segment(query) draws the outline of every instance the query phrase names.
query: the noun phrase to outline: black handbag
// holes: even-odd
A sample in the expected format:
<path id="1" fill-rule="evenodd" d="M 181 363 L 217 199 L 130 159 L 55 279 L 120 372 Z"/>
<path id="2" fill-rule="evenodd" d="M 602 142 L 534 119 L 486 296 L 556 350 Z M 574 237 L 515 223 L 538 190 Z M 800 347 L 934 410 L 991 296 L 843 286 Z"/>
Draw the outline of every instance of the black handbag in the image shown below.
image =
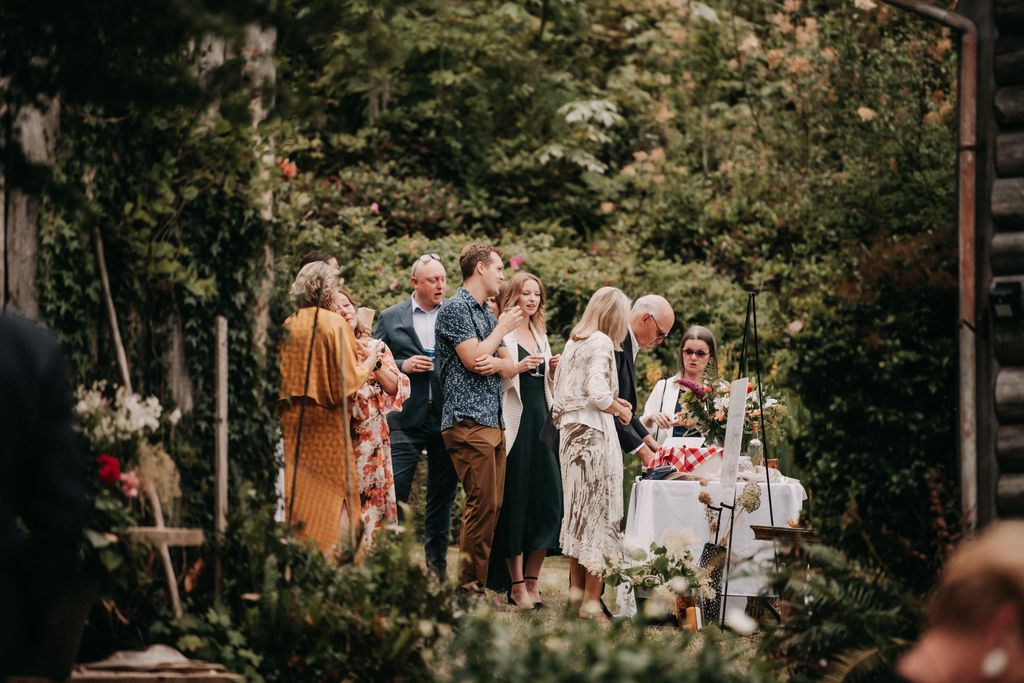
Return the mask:
<path id="1" fill-rule="evenodd" d="M 551 413 L 549 409 L 547 417 L 538 435 L 538 439 L 553 452 L 557 455 L 559 454 L 560 440 L 560 435 L 559 431 L 554 425 L 551 417 Z"/>

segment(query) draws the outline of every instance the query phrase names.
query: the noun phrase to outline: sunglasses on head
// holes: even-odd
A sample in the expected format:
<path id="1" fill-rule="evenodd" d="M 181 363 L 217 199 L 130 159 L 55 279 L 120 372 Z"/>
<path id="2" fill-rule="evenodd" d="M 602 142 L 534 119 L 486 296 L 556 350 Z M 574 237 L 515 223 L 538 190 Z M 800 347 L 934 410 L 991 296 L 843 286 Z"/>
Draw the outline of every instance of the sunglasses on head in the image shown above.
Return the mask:
<path id="1" fill-rule="evenodd" d="M 436 261 L 441 262 L 441 259 L 439 255 L 435 253 L 431 253 L 427 254 L 424 254 L 418 258 L 414 264 L 413 269 L 413 275 L 414 275 L 420 264 L 424 264 L 428 263 L 432 260 Z"/>

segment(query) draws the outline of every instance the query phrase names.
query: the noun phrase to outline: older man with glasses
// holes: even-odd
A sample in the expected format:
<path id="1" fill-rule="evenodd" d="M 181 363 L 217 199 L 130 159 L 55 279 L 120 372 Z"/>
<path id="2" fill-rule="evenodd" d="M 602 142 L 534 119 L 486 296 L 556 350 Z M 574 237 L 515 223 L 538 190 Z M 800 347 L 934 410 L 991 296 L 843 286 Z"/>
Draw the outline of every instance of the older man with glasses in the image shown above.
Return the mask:
<path id="1" fill-rule="evenodd" d="M 441 386 L 434 364 L 435 328 L 438 310 L 446 295 L 446 271 L 438 254 L 424 254 L 413 263 L 410 280 L 413 291 L 411 297 L 383 311 L 374 334 L 390 347 L 397 363 L 411 380 L 411 394 L 400 412 L 390 413 L 387 418 L 391 433 L 391 454 L 397 500 L 407 503 L 421 454 L 427 452 L 427 484 L 424 526 L 424 545 L 427 564 L 443 582 L 446 575 L 446 560 L 452 505 L 459 480 L 441 437 L 440 421 L 441 407 Z"/>
<path id="2" fill-rule="evenodd" d="M 636 388 L 636 355 L 641 348 L 652 348 L 663 342 L 674 325 L 675 317 L 671 306 L 665 298 L 650 293 L 637 299 L 631 310 L 629 331 L 622 343 L 622 351 L 616 351 L 616 361 L 618 372 L 619 397 L 629 402 L 634 414 L 632 420 L 627 424 L 616 423 L 620 445 L 624 452 L 637 455 L 645 467 L 654 459 L 658 446 L 636 414 L 637 403 Z"/>

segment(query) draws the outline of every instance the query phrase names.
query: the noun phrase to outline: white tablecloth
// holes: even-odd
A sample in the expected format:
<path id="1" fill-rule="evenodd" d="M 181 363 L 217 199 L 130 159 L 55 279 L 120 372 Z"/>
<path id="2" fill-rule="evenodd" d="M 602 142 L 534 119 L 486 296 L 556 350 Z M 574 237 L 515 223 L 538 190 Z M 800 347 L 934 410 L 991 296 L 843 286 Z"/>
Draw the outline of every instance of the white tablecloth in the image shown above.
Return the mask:
<path id="1" fill-rule="evenodd" d="M 671 481 L 638 481 L 633 484 L 627 516 L 626 535 L 647 548 L 653 540 L 660 543 L 663 532 L 671 528 L 688 528 L 696 538 L 694 549 L 695 560 L 699 558 L 704 542 L 715 541 L 709 531 L 704 504 L 697 499 L 703 487 L 696 481 L 677 480 Z M 729 596 L 754 596 L 766 594 L 768 587 L 763 569 L 773 560 L 773 545 L 770 541 L 755 541 L 751 525 L 771 525 L 766 482 L 760 482 L 761 504 L 753 513 L 740 512 L 732 540 L 732 559 L 728 589 Z M 799 516 L 806 493 L 799 480 L 784 478 L 778 483 L 771 483 L 773 525 L 786 527 L 788 520 Z M 618 597 L 621 612 L 632 613 L 632 595 L 620 590 Z M 716 504 L 722 499 L 720 483 L 711 482 L 707 488 Z M 729 510 L 723 510 L 720 538 L 729 531 Z M 747 482 L 737 482 L 737 497 Z"/>

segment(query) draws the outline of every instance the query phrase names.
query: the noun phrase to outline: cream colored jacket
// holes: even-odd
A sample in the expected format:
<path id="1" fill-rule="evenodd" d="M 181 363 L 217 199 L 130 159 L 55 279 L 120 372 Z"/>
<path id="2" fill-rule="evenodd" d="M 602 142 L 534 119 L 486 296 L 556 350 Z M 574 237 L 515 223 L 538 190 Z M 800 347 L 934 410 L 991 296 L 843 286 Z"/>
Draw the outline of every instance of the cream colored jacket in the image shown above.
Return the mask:
<path id="1" fill-rule="evenodd" d="M 523 409 L 520 387 L 519 373 L 509 379 L 502 378 L 503 396 L 503 416 L 505 427 L 505 446 L 506 454 L 510 453 L 518 433 Z M 517 332 L 514 330 L 504 337 L 504 343 L 511 357 L 518 363 L 519 354 Z M 545 359 L 545 369 L 552 355 L 547 336 L 533 328 L 533 332 L 538 342 L 540 351 Z M 545 377 L 544 390 L 546 402 L 546 408 L 550 408 L 552 401 L 554 382 L 549 372 L 545 371 Z"/>
<path id="2" fill-rule="evenodd" d="M 677 374 L 670 378 L 659 380 L 652 390 L 645 405 L 644 413 L 642 419 L 645 419 L 657 413 L 663 413 L 674 417 L 676 404 L 680 391 L 680 386 L 678 382 L 681 376 Z M 656 424 L 648 428 L 653 439 L 662 445 L 672 433 L 672 428 L 661 429 Z"/>

